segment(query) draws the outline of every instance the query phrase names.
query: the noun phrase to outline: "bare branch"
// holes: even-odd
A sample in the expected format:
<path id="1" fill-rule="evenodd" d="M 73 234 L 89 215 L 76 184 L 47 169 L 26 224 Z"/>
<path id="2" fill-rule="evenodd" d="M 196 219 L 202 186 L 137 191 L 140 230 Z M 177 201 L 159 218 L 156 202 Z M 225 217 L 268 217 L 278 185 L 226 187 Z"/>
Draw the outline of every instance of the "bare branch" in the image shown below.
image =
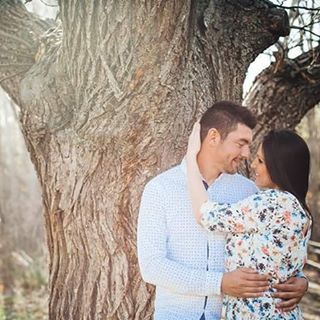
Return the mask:
<path id="1" fill-rule="evenodd" d="M 40 0 L 43 4 L 49 7 L 58 7 L 59 5 L 58 4 L 54 5 L 46 3 L 44 0 Z"/>
<path id="2" fill-rule="evenodd" d="M 274 4 L 273 2 L 274 7 L 283 8 L 281 9 L 286 9 L 291 10 L 289 9 L 296 10 L 298 9 L 310 11 L 315 11 L 319 12 L 320 10 L 320 8 L 315 8 L 303 6 L 298 6 L 300 5 L 296 6 L 297 5 L 289 6 Z M 263 2 L 269 3 L 269 1 L 265 1 Z"/>
<path id="3" fill-rule="evenodd" d="M 291 26 L 292 29 L 295 29 L 310 33 L 311 34 L 315 36 L 320 37 L 320 34 L 318 34 L 304 27 L 300 26 Z"/>

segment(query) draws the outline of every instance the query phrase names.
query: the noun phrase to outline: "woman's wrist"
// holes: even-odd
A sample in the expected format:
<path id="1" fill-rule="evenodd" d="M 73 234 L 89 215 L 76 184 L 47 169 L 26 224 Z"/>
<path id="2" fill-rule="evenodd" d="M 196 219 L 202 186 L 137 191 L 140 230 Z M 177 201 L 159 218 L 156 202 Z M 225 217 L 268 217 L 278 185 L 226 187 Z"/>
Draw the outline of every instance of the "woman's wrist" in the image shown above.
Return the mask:
<path id="1" fill-rule="evenodd" d="M 191 157 L 186 159 L 187 164 L 187 168 L 188 172 L 194 176 L 195 175 L 202 177 L 201 176 L 201 175 L 197 161 L 197 158 L 195 157 Z"/>
<path id="2" fill-rule="evenodd" d="M 187 154 L 186 157 L 186 161 L 189 168 L 198 167 L 197 160 L 197 155 L 195 154 Z"/>

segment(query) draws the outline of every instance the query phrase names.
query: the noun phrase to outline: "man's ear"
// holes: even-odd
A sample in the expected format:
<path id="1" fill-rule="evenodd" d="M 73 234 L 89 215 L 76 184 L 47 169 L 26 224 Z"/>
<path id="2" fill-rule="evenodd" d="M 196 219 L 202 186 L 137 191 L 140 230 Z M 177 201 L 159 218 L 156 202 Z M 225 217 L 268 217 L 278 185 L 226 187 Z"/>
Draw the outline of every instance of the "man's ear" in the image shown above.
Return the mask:
<path id="1" fill-rule="evenodd" d="M 217 145 L 217 143 L 219 143 L 221 139 L 221 138 L 220 134 L 216 128 L 213 128 L 209 129 L 209 130 L 206 138 L 208 139 L 208 143 L 213 146 Z"/>

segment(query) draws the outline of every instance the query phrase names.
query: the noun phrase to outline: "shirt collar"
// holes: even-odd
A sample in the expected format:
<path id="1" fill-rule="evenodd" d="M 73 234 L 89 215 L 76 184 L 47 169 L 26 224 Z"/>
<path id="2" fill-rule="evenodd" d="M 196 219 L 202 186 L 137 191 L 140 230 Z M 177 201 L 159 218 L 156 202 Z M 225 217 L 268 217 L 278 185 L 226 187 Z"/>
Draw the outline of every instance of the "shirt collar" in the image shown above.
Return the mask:
<path id="1" fill-rule="evenodd" d="M 184 156 L 180 164 L 180 167 L 182 171 L 186 176 L 187 174 L 187 166 L 185 157 Z M 215 183 L 221 179 L 225 174 L 226 173 L 222 173 L 217 177 L 219 178 L 216 178 L 214 182 L 208 186 L 209 188 Z M 205 181 L 205 180 L 202 176 L 202 180 Z"/>

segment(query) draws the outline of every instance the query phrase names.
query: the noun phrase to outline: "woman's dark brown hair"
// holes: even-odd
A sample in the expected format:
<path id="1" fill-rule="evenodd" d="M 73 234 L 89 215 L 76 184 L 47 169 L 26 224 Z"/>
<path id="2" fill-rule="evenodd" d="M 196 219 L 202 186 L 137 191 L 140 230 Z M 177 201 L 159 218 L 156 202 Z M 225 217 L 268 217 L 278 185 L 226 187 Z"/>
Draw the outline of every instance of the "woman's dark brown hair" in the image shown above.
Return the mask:
<path id="1" fill-rule="evenodd" d="M 299 135 L 292 131 L 288 130 L 272 130 L 263 139 L 262 145 L 266 166 L 272 181 L 281 189 L 289 192 L 295 196 L 306 210 L 310 212 L 307 205 L 306 200 L 307 190 L 308 192 L 310 165 L 310 153 L 307 144 Z"/>

